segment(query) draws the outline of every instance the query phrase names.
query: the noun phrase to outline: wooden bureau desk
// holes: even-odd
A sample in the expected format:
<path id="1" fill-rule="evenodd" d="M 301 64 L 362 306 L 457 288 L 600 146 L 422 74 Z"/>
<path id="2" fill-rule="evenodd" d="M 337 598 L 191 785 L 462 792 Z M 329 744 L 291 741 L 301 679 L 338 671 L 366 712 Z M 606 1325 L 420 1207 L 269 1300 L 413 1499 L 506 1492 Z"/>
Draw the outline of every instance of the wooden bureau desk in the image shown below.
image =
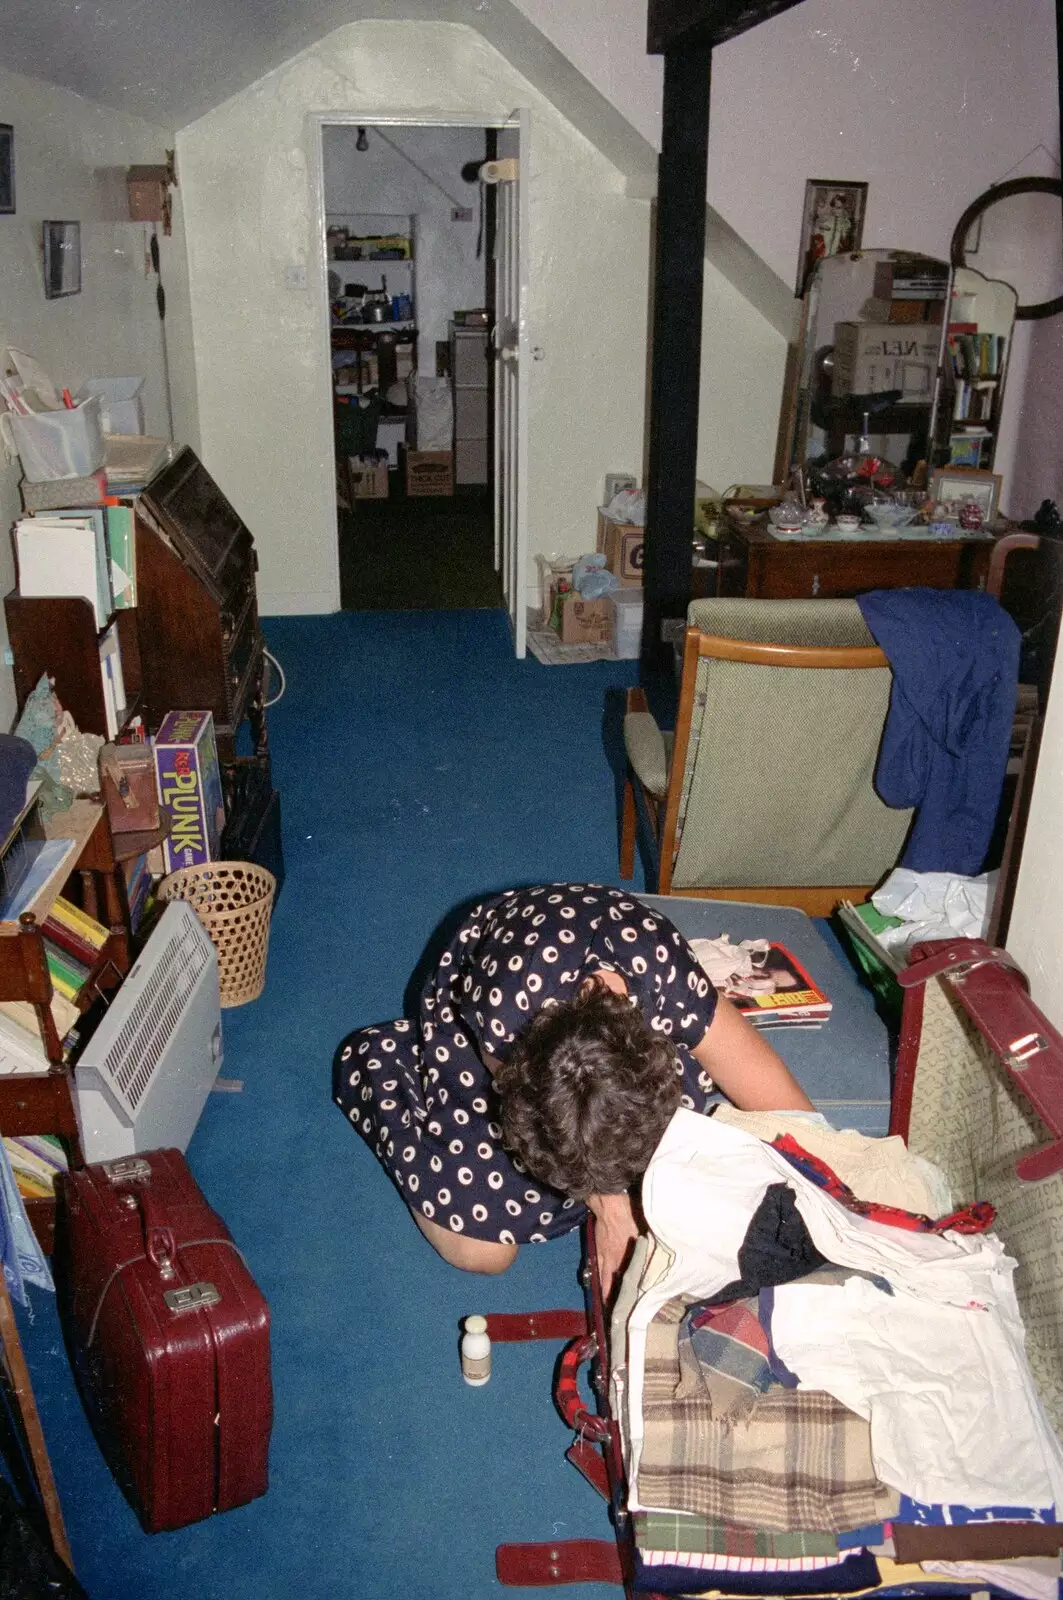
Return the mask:
<path id="1" fill-rule="evenodd" d="M 873 589 L 918 586 L 947 589 L 984 588 L 994 541 L 992 534 L 965 535 L 950 539 L 851 538 L 838 537 L 787 539 L 776 536 L 770 527 L 756 524 L 741 526 L 725 518 L 715 551 L 718 567 L 694 567 L 694 593 L 697 598 L 711 593 L 723 597 L 772 598 L 852 597 Z"/>

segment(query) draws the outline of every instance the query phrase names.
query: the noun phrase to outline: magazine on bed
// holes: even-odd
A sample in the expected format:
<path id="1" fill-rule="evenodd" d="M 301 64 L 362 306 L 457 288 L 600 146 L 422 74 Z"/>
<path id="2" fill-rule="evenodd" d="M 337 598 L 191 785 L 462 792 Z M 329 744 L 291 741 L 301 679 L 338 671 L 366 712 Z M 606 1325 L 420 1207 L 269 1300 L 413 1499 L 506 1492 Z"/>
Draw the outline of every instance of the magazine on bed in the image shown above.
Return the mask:
<path id="1" fill-rule="evenodd" d="M 727 960 L 722 941 L 703 941 L 712 948 L 711 955 L 698 949 L 702 941 L 692 941 L 692 946 L 720 993 L 726 996 L 753 1025 L 763 1029 L 786 1026 L 819 1027 L 830 1017 L 832 1002 L 790 950 L 781 944 L 764 940 L 746 941 L 734 948 L 733 970 L 727 972 Z"/>

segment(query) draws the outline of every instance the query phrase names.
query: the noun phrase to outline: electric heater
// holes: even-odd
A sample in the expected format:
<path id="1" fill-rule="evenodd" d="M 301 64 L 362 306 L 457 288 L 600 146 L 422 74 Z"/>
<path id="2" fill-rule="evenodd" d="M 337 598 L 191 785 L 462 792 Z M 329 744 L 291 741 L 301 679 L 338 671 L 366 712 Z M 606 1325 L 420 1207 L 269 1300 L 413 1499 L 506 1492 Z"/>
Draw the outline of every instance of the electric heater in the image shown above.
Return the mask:
<path id="1" fill-rule="evenodd" d="M 164 1146 L 185 1151 L 221 1064 L 221 1029 L 217 954 L 208 935 L 186 902 L 170 903 L 76 1065 L 75 1100 L 85 1161 L 92 1163 Z"/>

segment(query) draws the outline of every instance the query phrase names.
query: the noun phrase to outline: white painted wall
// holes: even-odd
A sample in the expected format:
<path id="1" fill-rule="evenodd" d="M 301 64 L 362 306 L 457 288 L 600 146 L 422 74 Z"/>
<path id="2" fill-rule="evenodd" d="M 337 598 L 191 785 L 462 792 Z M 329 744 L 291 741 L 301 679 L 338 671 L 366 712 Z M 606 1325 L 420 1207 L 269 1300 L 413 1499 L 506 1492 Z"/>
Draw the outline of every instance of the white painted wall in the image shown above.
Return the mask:
<path id="1" fill-rule="evenodd" d="M 323 295 L 308 172 L 314 113 L 393 114 L 474 117 L 481 125 L 526 105 L 534 119 L 530 157 L 530 335 L 546 354 L 530 370 L 529 553 L 593 549 L 595 514 L 605 471 L 639 469 L 643 454 L 650 208 L 624 194 L 621 175 L 473 30 L 451 24 L 379 23 L 350 24 L 178 134 L 178 158 L 184 185 L 202 439 L 205 461 L 255 533 L 260 559 L 259 590 L 263 612 L 331 610 L 338 602 L 331 419 L 317 296 Z M 712 275 L 706 291 L 713 307 L 705 361 L 720 431 L 705 439 L 699 473 L 712 482 L 771 472 L 783 345 L 725 282 Z M 285 268 L 306 262 L 311 286 L 306 293 L 286 288 Z"/>
<path id="2" fill-rule="evenodd" d="M 420 371 L 435 374 L 435 342 L 448 338 L 448 323 L 455 309 L 483 306 L 485 292 L 485 263 L 475 255 L 479 226 L 480 184 L 464 182 L 460 172 L 466 163 L 484 161 L 485 131 L 473 128 L 367 128 L 368 150 L 356 151 L 357 128 L 352 125 L 325 127 L 323 137 L 325 205 L 327 214 L 373 213 L 414 216 L 416 238 L 415 289 Z M 385 262 L 360 268 L 356 262 L 339 269 L 348 279 L 377 283 L 382 270 L 391 294 L 402 293 L 407 281 L 407 268 Z M 471 211 L 470 221 L 453 220 L 455 205 Z M 393 145 L 413 158 L 414 167 Z"/>
<path id="3" fill-rule="evenodd" d="M 161 163 L 172 138 L 162 130 L 36 80 L 0 70 L 0 118 L 14 126 L 17 213 L 0 217 L 0 348 L 10 345 L 35 355 L 58 381 L 74 390 L 86 377 L 139 375 L 143 378 L 147 431 L 167 434 L 160 328 L 156 307 L 154 274 L 144 273 L 145 226 L 129 222 L 124 176 L 127 165 Z M 50 301 L 44 298 L 41 258 L 42 223 L 45 219 L 81 222 L 83 291 L 78 295 Z M 185 300 L 183 243 L 180 233 L 180 202 L 177 196 L 174 236 L 160 240 L 163 276 L 169 290 L 168 319 L 177 370 L 190 344 L 189 325 L 181 310 Z M 14 586 L 14 567 L 6 531 L 21 509 L 18 467 L 0 459 L 0 593 Z M 0 726 L 8 727 L 16 711 L 10 669 L 0 666 Z M 183 389 L 179 414 L 182 430 L 191 429 L 190 395 Z"/>

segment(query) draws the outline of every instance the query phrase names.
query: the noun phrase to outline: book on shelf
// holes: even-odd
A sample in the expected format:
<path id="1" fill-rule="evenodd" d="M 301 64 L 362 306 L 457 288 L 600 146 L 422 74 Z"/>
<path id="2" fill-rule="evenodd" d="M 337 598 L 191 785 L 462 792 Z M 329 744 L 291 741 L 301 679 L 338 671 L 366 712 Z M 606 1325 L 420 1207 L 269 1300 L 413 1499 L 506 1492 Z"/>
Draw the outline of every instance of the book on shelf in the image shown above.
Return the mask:
<path id="1" fill-rule="evenodd" d="M 5 1151 L 22 1199 L 48 1199 L 53 1198 L 56 1174 L 68 1170 L 68 1160 L 60 1140 L 52 1134 L 15 1137 L 5 1136 L 3 1140 Z"/>
<path id="2" fill-rule="evenodd" d="M 0 1001 L 0 1019 L 19 1029 L 19 1035 L 25 1035 L 35 1043 L 33 1058 L 36 1066 L 22 1070 L 46 1070 L 49 1065 L 40 1032 L 40 1026 L 35 1008 L 29 1001 Z M 78 1008 L 69 1000 L 53 988 L 50 1010 L 59 1040 L 65 1042 L 79 1020 Z M 4 1035 L 5 1040 L 14 1040 L 20 1036 L 9 1036 L 5 1028 Z M 20 1040 L 22 1050 L 28 1049 L 24 1040 Z"/>
<path id="3" fill-rule="evenodd" d="M 92 965 L 99 956 L 109 936 L 109 930 L 97 920 L 62 896 L 58 896 L 42 927 L 44 935 L 76 958 Z"/>
<path id="4" fill-rule="evenodd" d="M 136 607 L 136 547 L 133 499 L 112 495 L 107 500 L 105 511 L 108 552 L 111 566 L 111 577 L 115 610 L 130 609 Z"/>
<path id="5" fill-rule="evenodd" d="M 47 900 L 49 893 L 58 892 L 73 866 L 80 847 L 77 839 L 61 838 L 44 839 L 28 870 L 13 892 L 0 902 L 0 922 L 17 922 L 22 913 Z"/>

